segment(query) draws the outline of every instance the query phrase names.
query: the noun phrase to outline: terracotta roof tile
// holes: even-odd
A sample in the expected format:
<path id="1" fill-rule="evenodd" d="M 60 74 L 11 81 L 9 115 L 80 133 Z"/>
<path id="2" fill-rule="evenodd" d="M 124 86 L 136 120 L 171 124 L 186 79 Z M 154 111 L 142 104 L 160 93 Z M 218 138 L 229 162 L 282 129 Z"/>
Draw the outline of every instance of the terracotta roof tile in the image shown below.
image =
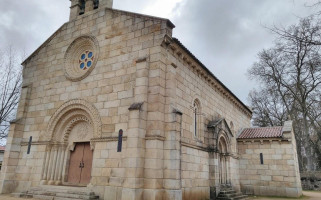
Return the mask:
<path id="1" fill-rule="evenodd" d="M 249 139 L 266 138 L 281 138 L 282 136 L 282 126 L 279 126 L 275 127 L 268 127 L 252 128 L 248 128 L 244 129 L 238 137 L 238 139 Z"/>

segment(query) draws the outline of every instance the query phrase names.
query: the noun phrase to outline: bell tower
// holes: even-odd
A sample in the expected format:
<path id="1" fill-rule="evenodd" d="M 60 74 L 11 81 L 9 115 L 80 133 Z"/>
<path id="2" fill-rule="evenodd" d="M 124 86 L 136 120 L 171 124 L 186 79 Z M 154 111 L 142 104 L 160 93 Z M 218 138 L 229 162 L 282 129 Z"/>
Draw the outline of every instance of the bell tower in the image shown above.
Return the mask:
<path id="1" fill-rule="evenodd" d="M 70 0 L 71 2 L 70 12 L 70 16 L 69 21 L 71 21 L 77 18 L 78 15 L 81 15 L 91 11 L 95 9 L 108 8 L 112 8 L 113 4 L 113 0 Z"/>

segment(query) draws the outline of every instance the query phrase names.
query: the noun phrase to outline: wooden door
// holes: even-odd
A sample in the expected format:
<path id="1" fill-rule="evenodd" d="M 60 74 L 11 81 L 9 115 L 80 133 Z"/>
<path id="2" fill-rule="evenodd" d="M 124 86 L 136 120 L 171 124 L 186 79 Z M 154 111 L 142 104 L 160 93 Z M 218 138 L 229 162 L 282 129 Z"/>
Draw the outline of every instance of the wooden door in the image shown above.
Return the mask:
<path id="1" fill-rule="evenodd" d="M 75 145 L 75 147 L 73 152 L 71 152 L 70 159 L 70 161 L 68 173 L 68 182 L 71 183 L 80 183 L 81 169 L 82 171 L 81 164 L 82 166 L 83 149 L 84 151 L 83 144 L 79 143 Z"/>
<path id="2" fill-rule="evenodd" d="M 86 143 L 84 144 L 83 163 L 83 167 L 81 173 L 80 183 L 88 184 L 90 182 L 91 176 L 92 162 L 93 156 L 93 152 L 90 148 L 90 143 Z"/>
<path id="3" fill-rule="evenodd" d="M 91 176 L 92 161 L 93 157 L 93 153 L 90 148 L 90 143 L 77 143 L 74 150 L 71 154 L 70 159 L 70 163 L 68 173 L 68 182 L 74 184 L 87 184 L 90 182 Z"/>

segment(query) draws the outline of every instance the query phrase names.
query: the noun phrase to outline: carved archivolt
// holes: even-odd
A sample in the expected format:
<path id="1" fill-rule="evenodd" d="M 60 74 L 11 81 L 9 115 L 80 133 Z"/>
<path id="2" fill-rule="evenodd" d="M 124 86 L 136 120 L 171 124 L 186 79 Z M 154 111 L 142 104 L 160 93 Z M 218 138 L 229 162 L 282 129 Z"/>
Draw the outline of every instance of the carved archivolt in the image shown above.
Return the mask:
<path id="1" fill-rule="evenodd" d="M 86 142 L 90 141 L 93 137 L 93 132 L 92 125 L 86 121 L 84 121 L 80 118 L 79 117 L 70 127 L 70 129 L 68 126 L 68 129 L 65 135 L 64 136 L 63 140 L 70 145 L 70 144 L 74 144 L 76 142 Z"/>
<path id="2" fill-rule="evenodd" d="M 98 60 L 99 52 L 99 44 L 96 38 L 92 36 L 81 36 L 73 41 L 68 48 L 65 55 L 65 63 L 64 61 L 65 67 L 65 74 L 66 78 L 72 81 L 79 81 L 87 77 L 94 68 Z"/>
<path id="3" fill-rule="evenodd" d="M 97 138 L 101 138 L 101 129 L 102 125 L 99 113 L 95 107 L 88 102 L 84 100 L 79 99 L 75 99 L 67 102 L 62 105 L 53 115 L 50 120 L 45 137 L 45 139 L 49 140 L 53 142 L 64 143 L 68 142 L 69 135 L 72 129 L 79 123 L 84 123 L 91 129 L 88 133 L 92 133 L 92 137 Z"/>
<path id="4" fill-rule="evenodd" d="M 219 136 L 218 134 L 217 146 L 220 153 L 230 153 L 231 151 L 231 142 L 229 137 L 226 133 L 225 131 L 220 131 Z"/>
<path id="5" fill-rule="evenodd" d="M 219 119 L 212 121 L 210 121 L 207 127 L 208 127 L 208 129 L 212 130 L 210 134 L 213 134 L 214 144 L 213 143 L 215 149 L 219 149 L 220 142 L 222 142 L 222 144 L 226 143 L 227 150 L 225 151 L 229 152 L 231 151 L 232 137 L 234 137 L 225 119 L 223 118 L 219 118 Z"/>

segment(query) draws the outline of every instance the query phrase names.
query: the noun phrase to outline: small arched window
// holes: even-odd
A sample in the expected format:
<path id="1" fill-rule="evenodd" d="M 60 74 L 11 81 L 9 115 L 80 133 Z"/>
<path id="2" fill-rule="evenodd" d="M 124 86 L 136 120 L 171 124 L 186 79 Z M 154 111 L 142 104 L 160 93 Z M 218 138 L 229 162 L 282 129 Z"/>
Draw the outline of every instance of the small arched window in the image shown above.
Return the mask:
<path id="1" fill-rule="evenodd" d="M 80 8 L 79 15 L 81 15 L 85 13 L 85 4 L 86 4 L 85 0 L 80 0 L 79 2 Z"/>
<path id="2" fill-rule="evenodd" d="M 200 103 L 198 99 L 195 99 L 193 103 L 193 127 L 194 137 L 199 137 L 201 131 L 200 127 L 201 129 L 201 117 L 200 119 L 201 113 L 201 108 Z"/>
<path id="3" fill-rule="evenodd" d="M 99 0 L 95 0 L 93 1 L 94 5 L 94 9 L 97 9 L 99 6 Z"/>

